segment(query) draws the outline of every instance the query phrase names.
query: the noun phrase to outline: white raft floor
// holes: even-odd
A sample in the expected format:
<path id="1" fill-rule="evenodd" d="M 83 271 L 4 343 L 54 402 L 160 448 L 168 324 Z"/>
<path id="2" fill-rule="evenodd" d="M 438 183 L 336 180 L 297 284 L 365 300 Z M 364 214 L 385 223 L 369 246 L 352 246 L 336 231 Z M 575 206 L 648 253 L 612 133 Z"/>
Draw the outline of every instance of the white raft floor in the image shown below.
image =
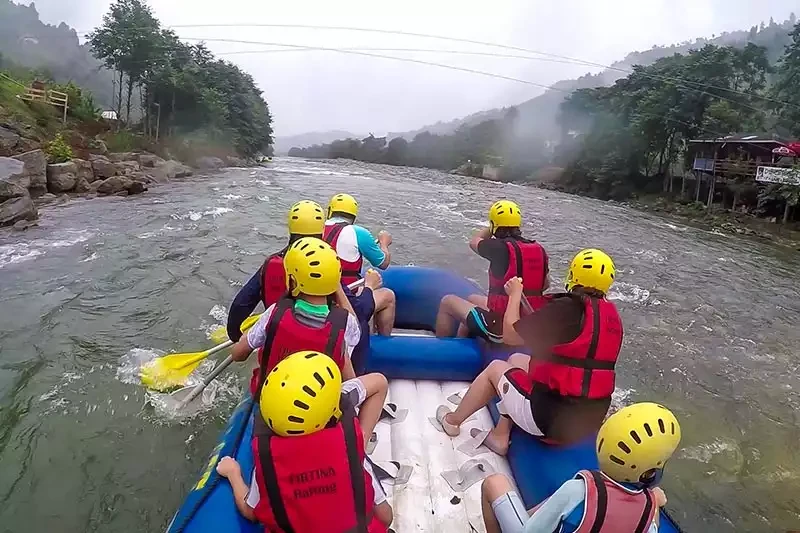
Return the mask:
<path id="1" fill-rule="evenodd" d="M 484 447 L 479 448 L 482 453 L 471 456 L 456 449 L 470 439 L 470 430 L 475 427 L 486 431 L 494 426 L 488 410 L 484 408 L 463 424 L 461 433 L 455 440 L 435 428 L 428 419 L 434 418 L 437 405 L 444 404 L 456 408 L 447 398 L 456 393 L 463 394 L 468 384 L 463 382 L 448 382 L 392 380 L 387 401 L 397 405 L 398 410 L 408 409 L 406 419 L 392 424 L 382 420 L 376 427 L 377 445 L 369 457 L 379 466 L 394 461 L 414 468 L 407 483 L 393 486 L 387 481 L 382 482 L 394 510 L 394 521 L 391 527 L 396 533 L 485 532 L 481 515 L 480 481 L 464 491 L 453 490 L 441 473 L 456 470 L 469 460 L 480 460 L 490 465 L 489 470 L 511 476 L 507 461 Z"/>

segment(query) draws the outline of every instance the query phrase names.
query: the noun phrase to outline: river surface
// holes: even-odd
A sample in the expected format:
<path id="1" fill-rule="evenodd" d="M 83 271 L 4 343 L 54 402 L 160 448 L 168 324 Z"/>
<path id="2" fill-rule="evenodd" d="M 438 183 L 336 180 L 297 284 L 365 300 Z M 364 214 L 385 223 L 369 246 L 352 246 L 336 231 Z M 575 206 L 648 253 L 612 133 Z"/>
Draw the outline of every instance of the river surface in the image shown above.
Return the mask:
<path id="1" fill-rule="evenodd" d="M 554 275 L 561 281 L 568 260 L 580 247 L 603 247 L 615 258 L 619 277 L 612 295 L 622 312 L 627 333 L 617 381 L 622 401 L 656 400 L 675 410 L 683 429 L 682 449 L 668 466 L 664 483 L 671 511 L 686 531 L 780 531 L 800 528 L 800 402 L 797 253 L 682 225 L 611 204 L 540 190 L 446 175 L 432 171 L 351 163 L 277 159 L 269 169 L 231 169 L 162 186 L 139 197 L 78 200 L 43 210 L 39 228 L 0 237 L 0 532 L 163 531 L 206 459 L 247 381 L 245 367 L 228 373 L 210 392 L 210 409 L 190 419 L 178 420 L 148 403 L 149 397 L 135 381 L 135 360 L 170 351 L 191 351 L 207 348 L 206 332 L 223 321 L 231 297 L 270 252 L 284 246 L 286 208 L 304 197 L 324 203 L 331 194 L 345 190 L 358 196 L 364 226 L 392 231 L 394 263 L 448 267 L 484 285 L 485 262 L 469 251 L 466 242 L 495 198 L 506 197 L 522 204 L 526 235 L 539 239 L 549 251 Z"/>

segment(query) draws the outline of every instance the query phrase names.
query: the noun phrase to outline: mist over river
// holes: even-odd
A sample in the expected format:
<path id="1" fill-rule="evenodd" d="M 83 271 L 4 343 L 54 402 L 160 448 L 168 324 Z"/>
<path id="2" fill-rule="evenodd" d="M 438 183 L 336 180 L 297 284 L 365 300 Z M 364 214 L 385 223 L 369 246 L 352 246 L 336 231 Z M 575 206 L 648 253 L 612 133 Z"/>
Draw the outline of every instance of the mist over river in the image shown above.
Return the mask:
<path id="1" fill-rule="evenodd" d="M 133 380 L 132 362 L 144 354 L 205 349 L 207 331 L 223 322 L 231 298 L 269 253 L 284 246 L 286 209 L 297 200 L 311 198 L 323 204 L 333 192 L 350 191 L 362 205 L 359 222 L 376 232 L 384 227 L 394 235 L 393 263 L 446 267 L 485 285 L 486 263 L 467 248 L 468 237 L 485 219 L 490 202 L 503 196 L 518 202 L 524 211 L 525 234 L 542 242 L 550 253 L 552 273 L 561 283 L 568 259 L 581 247 L 602 247 L 614 257 L 619 273 L 611 296 L 621 308 L 627 334 L 618 370 L 619 394 L 624 403 L 652 399 L 673 408 L 683 427 L 682 449 L 668 466 L 664 482 L 671 512 L 686 531 L 778 531 L 800 528 L 800 435 L 797 412 L 800 401 L 797 253 L 765 244 L 682 225 L 616 205 L 527 187 L 482 181 L 425 170 L 354 163 L 277 159 L 269 168 L 225 170 L 163 185 L 139 197 L 79 200 L 43 209 L 39 226 L 22 233 L 0 232 L 0 532 L 162 531 L 202 468 L 245 384 L 248 371 L 243 366 L 227 373 L 211 391 L 209 409 L 190 420 L 176 420 L 147 404 L 147 393 Z"/>

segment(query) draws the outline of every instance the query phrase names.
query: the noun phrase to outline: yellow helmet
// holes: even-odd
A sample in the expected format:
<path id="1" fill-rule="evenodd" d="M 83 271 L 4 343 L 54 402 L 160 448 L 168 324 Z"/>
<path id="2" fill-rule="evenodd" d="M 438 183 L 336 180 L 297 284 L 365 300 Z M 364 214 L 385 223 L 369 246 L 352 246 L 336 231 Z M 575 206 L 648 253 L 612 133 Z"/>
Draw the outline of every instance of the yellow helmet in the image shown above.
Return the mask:
<path id="1" fill-rule="evenodd" d="M 672 412 L 660 404 L 646 402 L 632 405 L 624 408 L 610 416 L 601 427 L 597 437 L 596 446 L 600 469 L 611 478 L 619 482 L 638 483 L 647 481 L 641 477 L 652 470 L 660 472 L 679 445 L 681 434 L 680 425 Z"/>
<path id="2" fill-rule="evenodd" d="M 320 205 L 315 202 L 307 200 L 303 200 L 294 204 L 290 209 L 288 215 L 288 225 L 289 233 L 295 235 L 313 236 L 322 235 L 324 231 L 325 215 Z"/>
<path id="3" fill-rule="evenodd" d="M 522 217 L 520 207 L 515 203 L 508 200 L 499 200 L 490 207 L 488 217 L 492 234 L 494 234 L 499 227 L 520 227 L 522 223 Z"/>
<path id="4" fill-rule="evenodd" d="M 341 193 L 333 196 L 328 205 L 327 217 L 330 218 L 334 212 L 344 213 L 356 217 L 358 213 L 358 203 L 352 195 Z"/>
<path id="5" fill-rule="evenodd" d="M 330 245 L 323 240 L 313 237 L 304 237 L 294 242 L 289 248 L 284 257 L 284 265 L 286 276 L 286 285 L 290 288 L 292 296 L 297 296 L 301 293 L 313 296 L 327 296 L 336 292 L 341 280 L 341 264 L 336 253 Z"/>
<path id="6" fill-rule="evenodd" d="M 615 266 L 612 258 L 600 249 L 584 249 L 577 253 L 571 263 L 568 270 L 565 290 L 569 291 L 578 286 L 594 289 L 606 294 L 615 280 Z"/>
<path id="7" fill-rule="evenodd" d="M 335 362 L 328 356 L 322 353 L 313 351 L 302 351 L 291 354 L 277 364 L 267 376 L 260 394 L 260 412 L 267 426 L 279 436 L 293 436 L 309 434 L 323 429 L 332 419 L 337 420 L 342 416 L 339 405 L 342 383 L 341 372 Z"/>

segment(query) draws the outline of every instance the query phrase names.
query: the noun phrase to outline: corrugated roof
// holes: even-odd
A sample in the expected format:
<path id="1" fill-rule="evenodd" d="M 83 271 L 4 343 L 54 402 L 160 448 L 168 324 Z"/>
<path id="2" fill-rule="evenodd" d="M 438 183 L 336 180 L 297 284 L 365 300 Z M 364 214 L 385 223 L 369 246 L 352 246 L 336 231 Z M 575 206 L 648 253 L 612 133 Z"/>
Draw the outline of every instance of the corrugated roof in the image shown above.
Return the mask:
<path id="1" fill-rule="evenodd" d="M 719 137 L 708 136 L 688 141 L 691 143 L 720 143 L 724 142 L 743 143 L 777 143 L 783 145 L 788 145 L 790 141 L 788 139 L 781 137 L 776 134 L 766 133 L 740 133 Z"/>

